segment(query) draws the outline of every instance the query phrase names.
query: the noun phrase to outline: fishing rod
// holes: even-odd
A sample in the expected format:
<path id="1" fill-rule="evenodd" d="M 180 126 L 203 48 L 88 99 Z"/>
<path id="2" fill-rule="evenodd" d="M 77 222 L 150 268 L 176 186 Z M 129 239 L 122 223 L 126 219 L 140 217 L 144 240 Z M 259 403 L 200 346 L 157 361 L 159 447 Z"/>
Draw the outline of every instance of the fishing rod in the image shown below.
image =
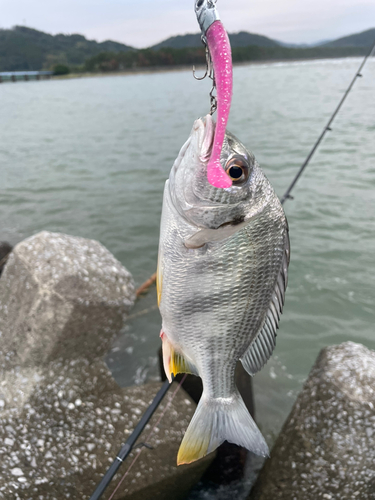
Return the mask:
<path id="1" fill-rule="evenodd" d="M 167 379 L 161 388 L 135 428 L 133 432 L 122 447 L 89 500 L 99 500 L 109 485 L 114 476 L 126 458 L 130 453 L 136 441 L 172 385 Z M 324 137 L 327 131 L 331 130 L 330 126 L 334 120 L 351 90 L 357 78 L 362 77 L 361 72 L 367 60 L 371 55 L 375 48 L 375 40 L 373 45 L 364 58 L 360 66 L 340 101 L 306 159 L 302 165 L 286 191 L 281 199 L 281 204 L 284 204 L 287 199 L 293 199 L 290 194 L 298 180 L 301 176 Z M 172 373 L 172 382 L 174 378 Z M 149 284 L 150 280 L 145 283 Z"/>
<path id="2" fill-rule="evenodd" d="M 134 430 L 120 450 L 109 468 L 96 488 L 89 500 L 99 500 L 109 485 L 114 476 L 124 461 L 130 453 L 136 441 L 140 435 L 172 385 L 168 380 L 166 380 L 150 405 L 147 409 Z M 172 373 L 172 383 L 174 378 Z"/>
<path id="3" fill-rule="evenodd" d="M 287 199 L 293 199 L 290 194 L 303 172 L 309 163 L 312 157 L 322 141 L 327 131 L 331 131 L 331 125 L 345 101 L 353 86 L 357 79 L 362 76 L 361 72 L 367 60 L 371 55 L 375 48 L 375 40 L 369 51 L 364 58 L 359 68 L 353 78 L 350 84 L 344 94 L 338 105 L 331 116 L 327 124 L 318 138 L 313 147 L 288 188 L 285 192 L 281 199 L 281 204 L 284 204 Z"/>

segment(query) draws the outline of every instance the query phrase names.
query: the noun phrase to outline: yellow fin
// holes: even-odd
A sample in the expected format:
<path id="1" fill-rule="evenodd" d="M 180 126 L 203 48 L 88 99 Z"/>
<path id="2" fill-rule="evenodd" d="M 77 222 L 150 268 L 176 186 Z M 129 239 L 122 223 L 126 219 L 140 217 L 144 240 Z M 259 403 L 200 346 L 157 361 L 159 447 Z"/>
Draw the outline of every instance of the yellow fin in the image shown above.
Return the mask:
<path id="1" fill-rule="evenodd" d="M 181 444 L 178 452 L 177 461 L 177 465 L 188 464 L 202 458 L 207 455 L 210 438 L 210 434 L 207 434 L 203 440 L 187 440 L 184 438 Z"/>
<path id="2" fill-rule="evenodd" d="M 175 375 L 178 373 L 180 373 L 197 374 L 195 367 L 190 363 L 189 363 L 183 355 L 173 350 L 173 354 L 171 358 L 171 366 L 170 368 L 172 373 Z"/>
<path id="3" fill-rule="evenodd" d="M 170 382 L 172 381 L 171 374 L 176 375 L 179 373 L 197 374 L 197 371 L 195 367 L 191 362 L 187 361 L 185 357 L 181 354 L 176 351 L 166 336 L 162 331 L 161 336 L 163 342 L 162 346 L 163 352 L 163 362 L 165 373 L 167 377 Z"/>

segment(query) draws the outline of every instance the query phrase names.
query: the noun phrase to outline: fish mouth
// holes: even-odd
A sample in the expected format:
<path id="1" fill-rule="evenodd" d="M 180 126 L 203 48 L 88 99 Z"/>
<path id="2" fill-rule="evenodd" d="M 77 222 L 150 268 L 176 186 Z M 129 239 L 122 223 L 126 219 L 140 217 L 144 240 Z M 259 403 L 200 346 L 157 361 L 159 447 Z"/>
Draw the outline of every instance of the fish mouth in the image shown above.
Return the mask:
<path id="1" fill-rule="evenodd" d="M 198 228 L 196 217 L 190 215 L 200 209 L 207 210 L 213 209 L 217 204 L 206 199 L 202 199 L 201 192 L 202 186 L 206 186 L 207 176 L 206 168 L 211 154 L 214 141 L 215 127 L 215 122 L 210 114 L 199 118 L 194 121 L 190 137 L 182 147 L 169 176 L 169 182 L 168 189 L 173 207 L 183 219 Z M 209 190 L 214 190 L 213 186 L 209 186 Z M 187 160 L 182 162 L 186 156 Z"/>
<path id="2" fill-rule="evenodd" d="M 211 115 L 207 114 L 204 118 L 199 118 L 195 123 L 194 129 L 198 134 L 198 138 L 199 160 L 203 163 L 207 163 L 211 155 L 214 138 L 215 128 L 216 125 Z"/>

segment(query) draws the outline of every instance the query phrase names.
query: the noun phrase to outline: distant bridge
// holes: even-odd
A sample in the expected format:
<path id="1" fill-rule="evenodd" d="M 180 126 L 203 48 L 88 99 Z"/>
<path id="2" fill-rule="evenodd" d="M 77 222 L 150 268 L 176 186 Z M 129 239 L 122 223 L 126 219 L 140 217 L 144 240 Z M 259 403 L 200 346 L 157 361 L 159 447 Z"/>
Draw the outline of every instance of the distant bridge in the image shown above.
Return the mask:
<path id="1" fill-rule="evenodd" d="M 14 81 L 12 82 L 21 81 L 36 80 L 45 79 L 49 79 L 53 73 L 52 71 L 13 71 L 9 72 L 0 72 L 0 83 L 7 81 Z"/>

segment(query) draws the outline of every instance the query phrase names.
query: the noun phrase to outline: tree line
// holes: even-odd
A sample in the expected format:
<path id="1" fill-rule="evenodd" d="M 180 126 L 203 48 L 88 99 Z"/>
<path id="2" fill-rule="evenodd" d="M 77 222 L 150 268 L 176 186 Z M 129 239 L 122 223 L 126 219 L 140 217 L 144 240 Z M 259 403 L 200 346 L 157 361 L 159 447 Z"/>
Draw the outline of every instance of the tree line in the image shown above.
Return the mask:
<path id="1" fill-rule="evenodd" d="M 125 71 L 130 69 L 145 68 L 167 67 L 205 64 L 205 50 L 203 46 L 198 48 L 183 48 L 179 49 L 169 48 L 163 48 L 158 50 L 146 49 L 141 49 L 136 51 L 122 52 L 102 52 L 94 56 L 87 59 L 82 70 L 89 72 L 108 72 Z M 232 49 L 232 54 L 233 62 L 268 61 L 310 59 L 333 58 L 365 55 L 366 49 L 359 47 L 324 47 L 300 48 L 247 46 L 249 47 L 236 47 Z"/>

